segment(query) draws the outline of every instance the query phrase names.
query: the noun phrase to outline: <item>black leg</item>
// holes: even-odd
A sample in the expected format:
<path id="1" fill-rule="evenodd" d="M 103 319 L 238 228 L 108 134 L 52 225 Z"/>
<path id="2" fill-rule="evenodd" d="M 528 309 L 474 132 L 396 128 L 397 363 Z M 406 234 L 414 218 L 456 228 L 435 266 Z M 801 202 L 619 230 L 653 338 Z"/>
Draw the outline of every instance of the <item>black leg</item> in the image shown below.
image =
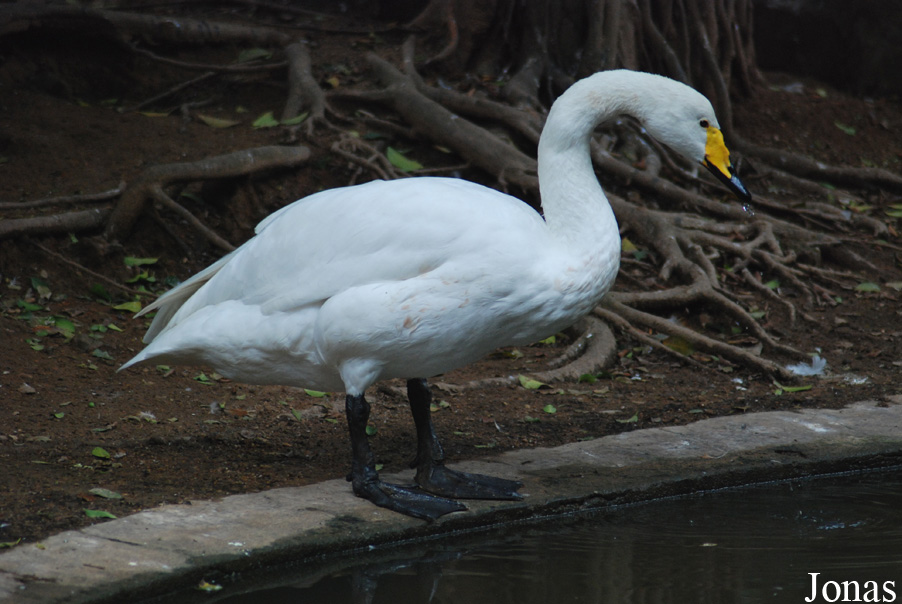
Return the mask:
<path id="1" fill-rule="evenodd" d="M 417 433 L 417 455 L 414 465 L 416 469 L 416 482 L 423 490 L 445 497 L 471 499 L 518 500 L 523 497 L 516 492 L 523 484 L 519 482 L 484 475 L 459 472 L 444 467 L 444 453 L 435 433 L 431 418 L 432 394 L 425 379 L 412 379 L 407 381 L 408 395 Z"/>
<path id="2" fill-rule="evenodd" d="M 346 395 L 346 412 L 349 428 L 352 451 L 352 469 L 349 477 L 355 495 L 366 499 L 379 506 L 404 514 L 427 520 L 433 520 L 445 514 L 466 509 L 464 505 L 452 500 L 427 494 L 415 487 L 405 487 L 382 482 L 375 468 L 375 458 L 369 445 L 366 430 L 370 407 L 363 394 L 356 396 Z"/>

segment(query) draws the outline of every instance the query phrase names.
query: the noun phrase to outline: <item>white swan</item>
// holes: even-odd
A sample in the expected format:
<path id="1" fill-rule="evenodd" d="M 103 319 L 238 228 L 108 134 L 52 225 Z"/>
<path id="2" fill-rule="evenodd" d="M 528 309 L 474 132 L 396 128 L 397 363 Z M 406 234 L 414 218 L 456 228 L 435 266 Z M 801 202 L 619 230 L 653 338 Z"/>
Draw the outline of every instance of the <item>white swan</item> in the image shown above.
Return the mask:
<path id="1" fill-rule="evenodd" d="M 749 196 L 733 173 L 711 103 L 691 88 L 660 76 L 623 70 L 601 72 L 577 82 L 552 105 L 538 148 L 539 183 L 545 219 L 520 200 L 474 183 L 450 178 L 412 178 L 329 190 L 309 196 L 276 212 L 258 225 L 254 239 L 164 295 L 141 312 L 159 311 L 144 339 L 149 345 L 122 368 L 144 361 L 208 365 L 228 378 L 249 383 L 290 385 L 328 391 L 344 391 L 352 446 L 352 486 L 356 494 L 386 508 L 429 520 L 466 507 L 449 498 L 517 499 L 520 483 L 448 470 L 430 419 L 430 392 L 424 378 L 464 365 L 501 346 L 527 344 L 567 327 L 595 307 L 614 280 L 619 267 L 620 241 L 616 219 L 594 173 L 589 152 L 590 135 L 601 121 L 624 114 L 635 116 L 652 136 L 685 156 L 708 167 L 742 197 Z M 378 379 L 405 378 L 418 435 L 416 487 L 401 487 L 380 481 L 365 431 L 370 409 L 363 392 Z"/>

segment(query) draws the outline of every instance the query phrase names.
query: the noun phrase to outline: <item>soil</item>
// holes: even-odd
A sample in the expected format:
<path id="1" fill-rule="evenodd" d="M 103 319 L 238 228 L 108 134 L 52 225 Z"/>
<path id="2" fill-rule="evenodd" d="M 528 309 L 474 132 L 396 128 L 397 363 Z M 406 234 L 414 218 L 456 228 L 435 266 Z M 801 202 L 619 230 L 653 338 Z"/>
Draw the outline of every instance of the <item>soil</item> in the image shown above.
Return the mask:
<path id="1" fill-rule="evenodd" d="M 341 394 L 235 384 L 202 367 L 142 367 L 117 373 L 117 367 L 139 350 L 148 322 L 117 306 L 135 297 L 94 275 L 102 275 L 125 287 L 162 291 L 212 262 L 221 253 L 180 220 L 161 212 L 159 221 L 148 213 L 121 248 L 103 249 L 91 234 L 0 241 L 0 456 L 4 488 L 0 498 L 0 542 L 11 546 L 104 520 L 89 517 L 84 510 L 101 510 L 120 517 L 153 506 L 310 483 L 344 476 L 350 462 Z M 896 376 L 902 361 L 902 325 L 896 284 L 900 281 L 898 240 L 879 241 L 872 233 L 849 231 L 846 243 L 875 266 L 862 271 L 881 291 L 858 291 L 852 278 L 835 285 L 836 303 L 806 310 L 815 320 L 790 325 L 781 306 L 762 302 L 768 328 L 804 351 L 820 350 L 829 363 L 827 374 L 782 387 L 769 377 L 696 352 L 705 369 L 691 367 L 618 335 L 619 359 L 593 382 L 559 382 L 534 390 L 519 385 L 452 388 L 484 377 L 529 375 L 545 367 L 567 343 L 565 335 L 552 342 L 501 351 L 482 362 L 437 378 L 435 421 L 450 460 L 470 459 L 522 447 L 547 447 L 641 428 L 681 424 L 709 417 L 782 409 L 838 406 L 897 393 Z M 195 75 L 127 52 L 102 41 L 71 43 L 56 33 L 52 39 L 29 33 L 0 39 L 4 59 L 0 81 L 0 201 L 13 202 L 108 190 L 132 180 L 151 164 L 185 161 L 280 141 L 284 130 L 249 128 L 249 122 L 266 111 L 281 111 L 285 89 L 260 82 L 220 79 L 149 107 L 155 114 L 118 112 Z M 737 130 L 748 139 L 841 165 L 876 165 L 900 172 L 902 107 L 897 99 L 857 99 L 818 83 L 770 73 L 771 86 L 735 105 Z M 243 242 L 263 215 L 311 192 L 369 178 L 328 151 L 331 133 L 319 131 L 310 163 L 297 171 L 184 190 L 178 199 L 230 241 Z M 376 49 L 393 58 L 402 37 L 314 33 L 315 73 L 325 85 L 368 85 L 362 50 Z M 404 469 L 413 456 L 414 434 L 401 383 L 387 383 L 371 391 L 373 446 L 385 472 Z M 199 112 L 244 123 L 220 130 L 170 111 L 183 102 L 214 99 Z M 859 208 L 898 226 L 884 211 L 902 200 L 884 191 L 856 191 L 870 208 Z M 732 331 L 697 307 L 680 316 L 726 338 Z M 197 61 L 232 60 L 234 48 L 192 48 L 182 58 Z M 788 199 L 800 197 L 752 174 L 745 184 L 755 193 Z M 156 258 L 155 263 L 128 267 L 125 258 Z M 3 210 L 3 218 L 25 217 L 36 210 Z"/>

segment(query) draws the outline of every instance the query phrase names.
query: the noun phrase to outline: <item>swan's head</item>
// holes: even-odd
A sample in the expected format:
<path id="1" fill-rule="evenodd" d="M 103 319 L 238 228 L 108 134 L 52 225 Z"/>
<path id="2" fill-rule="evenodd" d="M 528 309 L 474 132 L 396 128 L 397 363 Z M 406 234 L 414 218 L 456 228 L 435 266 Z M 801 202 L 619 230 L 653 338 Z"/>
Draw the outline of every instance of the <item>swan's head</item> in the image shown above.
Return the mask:
<path id="1" fill-rule="evenodd" d="M 644 97 L 643 108 L 637 116 L 652 136 L 689 159 L 702 165 L 739 197 L 746 202 L 752 197 L 736 175 L 730 160 L 730 153 L 726 146 L 711 103 L 702 95 L 686 85 L 658 76 L 653 76 L 656 85 L 648 88 L 652 93 Z"/>

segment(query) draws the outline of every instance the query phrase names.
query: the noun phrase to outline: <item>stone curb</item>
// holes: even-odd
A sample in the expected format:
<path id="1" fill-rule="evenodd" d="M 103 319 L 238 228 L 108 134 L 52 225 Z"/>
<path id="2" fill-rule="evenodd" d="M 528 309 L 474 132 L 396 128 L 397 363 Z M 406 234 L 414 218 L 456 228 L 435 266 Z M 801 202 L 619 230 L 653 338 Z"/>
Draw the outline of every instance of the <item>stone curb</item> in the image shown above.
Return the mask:
<path id="1" fill-rule="evenodd" d="M 197 583 L 207 573 L 240 571 L 288 558 L 299 559 L 401 541 L 413 541 L 477 527 L 539 516 L 791 477 L 902 464 L 902 395 L 888 397 L 889 403 L 864 401 L 839 410 L 778 411 L 708 419 L 684 426 L 646 429 L 553 448 L 512 451 L 491 459 L 462 463 L 455 467 L 524 481 L 522 502 L 467 502 L 470 509 L 429 524 L 390 512 L 353 497 L 345 480 L 332 480 L 319 484 L 161 507 L 48 538 L 39 545 L 25 544 L 0 555 L 0 601 L 12 604 L 100 603 L 134 601 Z M 398 482 L 412 479 L 410 472 L 388 477 Z"/>

